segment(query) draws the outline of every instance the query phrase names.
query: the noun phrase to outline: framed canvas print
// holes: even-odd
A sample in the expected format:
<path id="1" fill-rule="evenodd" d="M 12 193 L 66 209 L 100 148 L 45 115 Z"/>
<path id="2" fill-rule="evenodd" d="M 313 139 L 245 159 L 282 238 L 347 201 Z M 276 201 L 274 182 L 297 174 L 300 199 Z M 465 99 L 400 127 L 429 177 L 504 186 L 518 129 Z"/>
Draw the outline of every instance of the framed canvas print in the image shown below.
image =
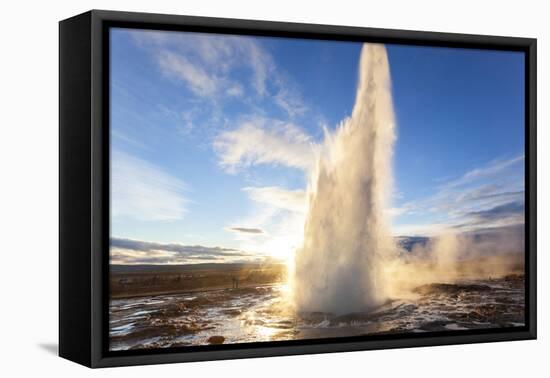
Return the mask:
<path id="1" fill-rule="evenodd" d="M 101 11 L 92 11 L 60 22 L 60 356 L 91 367 L 144 364 L 528 339 L 536 338 L 536 40 L 532 39 Z"/>

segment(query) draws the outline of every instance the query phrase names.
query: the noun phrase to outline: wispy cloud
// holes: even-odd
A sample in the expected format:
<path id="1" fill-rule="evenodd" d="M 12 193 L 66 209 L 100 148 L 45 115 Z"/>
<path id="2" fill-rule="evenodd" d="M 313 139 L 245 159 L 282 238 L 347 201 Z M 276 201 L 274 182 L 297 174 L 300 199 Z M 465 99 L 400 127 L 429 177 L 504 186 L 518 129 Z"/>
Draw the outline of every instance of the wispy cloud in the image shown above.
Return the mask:
<path id="1" fill-rule="evenodd" d="M 524 155 L 520 155 L 513 158 L 504 160 L 500 159 L 498 160 L 494 160 L 483 166 L 469 171 L 457 179 L 446 182 L 442 187 L 444 189 L 458 188 L 472 183 L 493 178 L 499 178 L 499 176 L 510 168 L 524 163 Z"/>
<path id="2" fill-rule="evenodd" d="M 521 224 L 524 222 L 524 156 L 520 155 L 509 159 L 497 159 L 465 173 L 457 178 L 444 181 L 433 196 L 415 201 L 407 202 L 396 208 L 394 215 L 398 217 L 404 215 L 424 216 L 431 220 L 427 224 L 401 224 L 396 228 L 398 233 L 409 232 L 416 234 L 434 234 L 446 228 L 456 228 L 464 231 Z"/>
<path id="3" fill-rule="evenodd" d="M 245 187 L 243 190 L 248 193 L 250 198 L 254 201 L 272 206 L 281 209 L 283 209 L 295 212 L 305 212 L 306 204 L 306 190 L 289 190 L 284 188 L 271 186 L 272 187 Z"/>
<path id="4" fill-rule="evenodd" d="M 134 138 L 133 138 L 118 130 L 111 130 L 111 137 L 118 142 L 121 142 L 134 148 L 136 148 L 149 151 L 151 150 L 146 144 Z"/>
<path id="5" fill-rule="evenodd" d="M 523 201 L 519 202 L 510 202 L 487 209 L 476 211 L 472 211 L 464 214 L 464 218 L 470 221 L 465 225 L 481 225 L 487 228 L 487 223 L 492 227 L 512 225 L 520 224 L 524 223 L 524 219 L 525 205 Z"/>
<path id="6" fill-rule="evenodd" d="M 257 259 L 257 256 L 251 254 L 240 250 L 227 248 L 215 247 L 208 247 L 197 245 L 192 246 L 175 243 L 162 243 L 119 238 L 111 238 L 110 243 L 110 258 L 112 264 L 186 264 L 210 262 L 238 262 L 251 261 Z"/>
<path id="7" fill-rule="evenodd" d="M 293 117 L 304 113 L 307 108 L 299 90 L 285 74 L 278 69 L 271 54 L 262 45 L 252 38 L 243 36 L 220 35 L 158 31 L 131 31 L 132 35 L 137 44 L 150 51 L 161 72 L 171 78 L 182 81 L 195 95 L 210 100 L 228 98 L 241 98 L 245 101 L 256 103 L 267 100 Z"/>
<path id="8" fill-rule="evenodd" d="M 307 134 L 294 124 L 276 120 L 256 117 L 243 121 L 237 129 L 223 132 L 217 136 L 214 142 L 214 148 L 220 159 L 221 166 L 229 172 L 234 172 L 242 168 L 263 164 L 281 165 L 306 170 L 313 166 L 316 145 Z"/>
<path id="9" fill-rule="evenodd" d="M 308 108 L 305 103 L 298 88 L 289 79 L 281 75 L 276 78 L 276 82 L 278 89 L 274 96 L 274 102 L 288 114 L 292 118 L 303 115 L 307 112 Z"/>
<path id="10" fill-rule="evenodd" d="M 112 167 L 111 171 L 112 179 L 111 185 L 112 199 L 112 215 L 114 219 L 121 218 L 129 218 L 144 221 L 167 221 L 181 219 L 186 211 L 187 200 L 185 193 L 187 187 L 185 183 L 169 174 L 159 167 L 149 162 L 118 150 L 114 150 L 111 157 Z"/>
<path id="11" fill-rule="evenodd" d="M 163 51 L 162 53 L 159 53 L 158 62 L 161 69 L 168 76 L 183 80 L 195 94 L 202 96 L 212 96 L 216 94 L 221 85 L 220 81 L 216 76 L 210 75 L 202 68 L 199 66 L 191 64 L 184 56 L 167 51 Z"/>

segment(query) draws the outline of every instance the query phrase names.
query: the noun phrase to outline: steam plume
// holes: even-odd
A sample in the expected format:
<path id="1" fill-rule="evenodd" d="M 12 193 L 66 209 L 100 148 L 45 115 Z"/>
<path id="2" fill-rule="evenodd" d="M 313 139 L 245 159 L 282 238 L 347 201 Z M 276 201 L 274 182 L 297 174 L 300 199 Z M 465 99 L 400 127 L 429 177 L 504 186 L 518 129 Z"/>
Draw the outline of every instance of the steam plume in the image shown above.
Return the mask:
<path id="1" fill-rule="evenodd" d="M 352 115 L 341 123 L 333 134 L 327 131 L 323 147 L 319 154 L 308 187 L 309 210 L 306 219 L 303 244 L 296 254 L 295 264 L 294 287 L 295 303 L 299 311 L 320 311 L 338 313 L 369 310 L 381 303 L 386 297 L 385 274 L 381 273 L 385 261 L 389 259 L 395 249 L 385 214 L 392 188 L 392 172 L 391 165 L 394 136 L 394 117 L 390 86 L 390 75 L 387 55 L 384 45 L 365 44 L 362 49 L 359 67 L 359 83 Z"/>

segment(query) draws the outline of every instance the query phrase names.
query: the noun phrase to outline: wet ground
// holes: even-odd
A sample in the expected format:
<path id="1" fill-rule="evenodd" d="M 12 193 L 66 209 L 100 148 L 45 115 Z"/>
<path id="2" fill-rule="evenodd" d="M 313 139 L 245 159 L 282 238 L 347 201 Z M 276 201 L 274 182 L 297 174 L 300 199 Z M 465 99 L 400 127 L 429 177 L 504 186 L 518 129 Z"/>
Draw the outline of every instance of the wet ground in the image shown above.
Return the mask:
<path id="1" fill-rule="evenodd" d="M 110 308 L 110 350 L 173 347 L 196 345 L 251 342 L 351 336 L 381 333 L 402 333 L 515 327 L 524 325 L 524 276 L 509 276 L 501 279 L 469 281 L 452 284 L 436 283 L 417 287 L 409 298 L 393 300 L 370 313 L 355 313 L 338 316 L 326 313 L 295 313 L 288 308 L 284 285 L 270 285 L 236 289 L 227 289 L 181 294 L 111 300 Z"/>

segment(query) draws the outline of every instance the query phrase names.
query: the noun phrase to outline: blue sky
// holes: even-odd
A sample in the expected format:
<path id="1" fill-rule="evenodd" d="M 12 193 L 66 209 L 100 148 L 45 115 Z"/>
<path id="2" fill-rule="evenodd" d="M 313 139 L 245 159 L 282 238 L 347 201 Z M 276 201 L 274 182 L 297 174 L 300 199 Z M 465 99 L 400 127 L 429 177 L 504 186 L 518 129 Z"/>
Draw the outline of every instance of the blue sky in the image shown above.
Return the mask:
<path id="1" fill-rule="evenodd" d="M 361 44 L 355 43 L 112 29 L 111 34 L 111 57 L 112 245 L 117 251 L 117 263 L 150 262 L 238 261 L 260 255 L 287 259 L 299 242 L 303 225 L 306 183 L 316 148 L 322 143 L 325 129 L 332 130 L 351 112 L 354 101 Z M 464 231 L 513 225 L 523 223 L 524 108 L 523 53 L 511 52 L 386 45 L 392 78 L 392 90 L 398 135 L 395 145 L 393 206 L 390 210 L 394 235 L 432 235 L 448 227 Z"/>

